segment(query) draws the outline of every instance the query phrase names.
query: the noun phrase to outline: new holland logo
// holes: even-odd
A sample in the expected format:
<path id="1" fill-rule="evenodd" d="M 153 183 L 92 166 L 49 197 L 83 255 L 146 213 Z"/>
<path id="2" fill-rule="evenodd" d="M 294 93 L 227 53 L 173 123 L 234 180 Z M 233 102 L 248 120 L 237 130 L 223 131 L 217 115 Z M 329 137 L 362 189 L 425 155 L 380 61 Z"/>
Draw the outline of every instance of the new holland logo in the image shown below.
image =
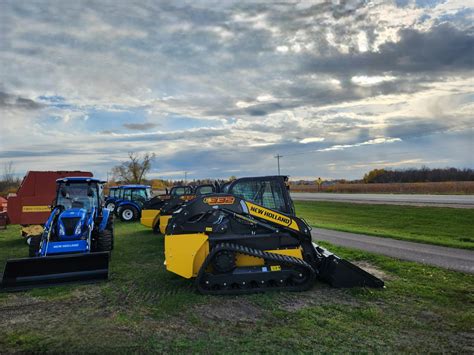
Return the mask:
<path id="1" fill-rule="evenodd" d="M 283 225 L 290 226 L 292 222 L 293 221 L 289 218 L 283 215 L 252 205 L 251 207 L 250 205 L 250 211 L 255 215 L 261 216 L 265 219 L 270 220 Z"/>
<path id="2" fill-rule="evenodd" d="M 225 204 L 231 205 L 229 204 L 234 204 L 235 200 L 236 199 L 232 196 L 220 196 L 218 197 L 208 197 L 203 200 L 203 202 L 209 205 L 227 205 Z"/>

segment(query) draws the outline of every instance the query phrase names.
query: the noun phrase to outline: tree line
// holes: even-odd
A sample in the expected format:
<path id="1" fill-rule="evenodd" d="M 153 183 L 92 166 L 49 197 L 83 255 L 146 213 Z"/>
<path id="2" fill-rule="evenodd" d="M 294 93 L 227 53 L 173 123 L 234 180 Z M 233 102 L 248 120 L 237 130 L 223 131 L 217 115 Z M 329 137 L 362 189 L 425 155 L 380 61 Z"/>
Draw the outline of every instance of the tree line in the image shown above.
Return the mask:
<path id="1" fill-rule="evenodd" d="M 374 169 L 364 175 L 363 181 L 366 183 L 401 183 L 424 182 L 435 182 L 458 181 L 474 181 L 474 169 L 441 168 L 437 168 L 431 169 L 427 167 L 423 167 L 419 169 L 413 168 L 400 170 L 382 169 Z"/>

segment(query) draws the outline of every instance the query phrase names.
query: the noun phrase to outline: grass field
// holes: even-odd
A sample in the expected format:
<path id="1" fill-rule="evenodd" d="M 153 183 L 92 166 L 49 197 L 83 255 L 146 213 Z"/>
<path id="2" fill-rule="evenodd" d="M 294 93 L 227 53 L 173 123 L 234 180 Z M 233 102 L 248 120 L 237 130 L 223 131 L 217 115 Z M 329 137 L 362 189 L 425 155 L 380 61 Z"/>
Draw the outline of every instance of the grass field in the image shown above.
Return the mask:
<path id="1" fill-rule="evenodd" d="M 432 182 L 410 183 L 372 183 L 368 184 L 364 183 L 339 183 L 328 186 L 322 185 L 320 189 L 316 184 L 312 185 L 303 185 L 291 184 L 291 191 L 296 192 L 322 192 L 345 193 L 378 193 L 413 194 L 474 194 L 474 181 L 454 181 L 450 182 Z"/>
<path id="2" fill-rule="evenodd" d="M 377 290 L 363 289 L 341 290 L 317 283 L 312 290 L 301 293 L 274 293 L 259 295 L 220 297 L 202 296 L 195 293 L 192 282 L 166 272 L 163 265 L 163 238 L 138 224 L 117 224 L 115 249 L 112 256 L 110 281 L 91 285 L 73 285 L 8 294 L 0 294 L 0 352 L 50 351 L 55 352 L 195 352 L 206 353 L 229 352 L 256 352 L 260 353 L 303 352 L 473 352 L 474 320 L 472 304 L 474 300 L 474 276 L 330 246 L 332 251 L 377 271 L 386 282 L 386 289 Z M 7 258 L 27 256 L 27 247 L 19 237 L 19 229 L 14 226 L 5 231 L 0 231 L 0 268 Z"/>
<path id="3" fill-rule="evenodd" d="M 312 226 L 364 234 L 389 237 L 397 239 L 426 243 L 444 246 L 470 249 L 474 249 L 474 209 L 462 209 L 431 207 L 420 207 L 389 205 L 379 205 L 344 203 L 340 202 L 297 201 L 295 204 L 297 215 L 303 218 Z"/>

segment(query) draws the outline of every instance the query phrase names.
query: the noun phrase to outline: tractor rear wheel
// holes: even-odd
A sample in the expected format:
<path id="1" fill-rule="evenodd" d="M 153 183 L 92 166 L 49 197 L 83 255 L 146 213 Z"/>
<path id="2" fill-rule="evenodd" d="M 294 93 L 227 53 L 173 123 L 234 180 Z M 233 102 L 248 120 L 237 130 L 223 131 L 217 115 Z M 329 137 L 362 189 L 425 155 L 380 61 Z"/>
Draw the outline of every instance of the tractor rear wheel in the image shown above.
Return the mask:
<path id="1" fill-rule="evenodd" d="M 37 235 L 35 236 L 31 236 L 29 242 L 29 257 L 33 257 L 37 256 L 38 251 L 39 251 L 41 239 L 41 235 Z"/>
<path id="2" fill-rule="evenodd" d="M 125 222 L 127 222 L 134 221 L 138 219 L 138 211 L 135 207 L 131 206 L 125 206 L 120 209 L 119 215 L 121 220 Z"/>
<path id="3" fill-rule="evenodd" d="M 104 229 L 104 230 L 98 233 L 97 247 L 97 251 L 102 252 L 107 251 L 111 251 L 113 248 L 113 238 L 114 240 L 113 230 L 109 229 Z"/>

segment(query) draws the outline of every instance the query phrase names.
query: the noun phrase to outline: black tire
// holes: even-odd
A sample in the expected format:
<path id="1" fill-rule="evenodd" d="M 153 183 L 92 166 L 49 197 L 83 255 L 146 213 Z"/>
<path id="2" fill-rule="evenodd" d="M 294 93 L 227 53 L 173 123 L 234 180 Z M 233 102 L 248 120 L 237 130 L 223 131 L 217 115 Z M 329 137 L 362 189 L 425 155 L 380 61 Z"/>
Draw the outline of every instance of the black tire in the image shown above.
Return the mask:
<path id="1" fill-rule="evenodd" d="M 114 237 L 113 230 L 109 229 L 104 229 L 104 230 L 98 233 L 97 247 L 97 251 L 100 252 L 111 251 L 113 248 L 114 241 Z"/>
<path id="2" fill-rule="evenodd" d="M 125 206 L 120 208 L 119 216 L 122 222 L 130 222 L 135 221 L 138 219 L 139 215 L 138 211 L 135 207 L 131 206 Z"/>
<path id="3" fill-rule="evenodd" d="M 32 236 L 30 237 L 29 248 L 29 257 L 36 257 L 40 247 L 41 237 L 41 235 L 37 236 Z"/>
<path id="4" fill-rule="evenodd" d="M 160 221 L 159 216 L 157 220 L 157 221 L 153 227 L 153 233 L 156 234 L 161 234 L 160 230 L 159 226 L 160 228 Z"/>

